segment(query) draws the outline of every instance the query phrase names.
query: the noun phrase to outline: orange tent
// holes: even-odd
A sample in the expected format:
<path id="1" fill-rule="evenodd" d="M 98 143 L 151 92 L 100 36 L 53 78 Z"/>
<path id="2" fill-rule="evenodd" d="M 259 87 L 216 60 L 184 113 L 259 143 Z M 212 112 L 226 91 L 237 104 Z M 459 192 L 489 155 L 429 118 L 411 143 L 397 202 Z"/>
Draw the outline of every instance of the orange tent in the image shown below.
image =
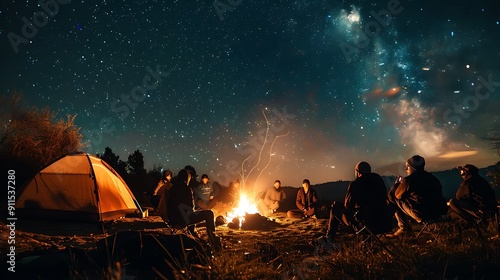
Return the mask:
<path id="1" fill-rule="evenodd" d="M 134 213 L 140 214 L 142 211 L 134 196 L 124 181 L 112 167 L 99 158 L 82 152 L 67 155 L 46 166 L 33 177 L 21 192 L 16 203 L 16 215 L 20 217 L 33 217 L 77 221 L 99 221 L 115 219 Z"/>

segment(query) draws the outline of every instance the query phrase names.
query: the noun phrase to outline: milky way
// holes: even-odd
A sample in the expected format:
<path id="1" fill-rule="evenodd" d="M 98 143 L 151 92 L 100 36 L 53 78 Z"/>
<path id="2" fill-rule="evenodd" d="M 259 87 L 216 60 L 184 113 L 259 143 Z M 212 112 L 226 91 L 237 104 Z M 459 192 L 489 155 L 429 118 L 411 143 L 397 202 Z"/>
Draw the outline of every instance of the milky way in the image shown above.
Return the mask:
<path id="1" fill-rule="evenodd" d="M 284 185 L 299 186 L 304 177 L 315 183 L 352 178 L 354 165 L 361 160 L 369 161 L 376 172 L 398 172 L 397 164 L 416 153 L 425 156 L 430 170 L 447 169 L 467 162 L 483 166 L 499 161 L 485 138 L 495 134 L 499 127 L 500 51 L 497 37 L 500 32 L 500 7 L 487 1 L 379 1 L 367 4 L 362 1 L 208 1 L 145 1 L 141 2 L 107 1 L 97 4 L 85 1 L 42 1 L 40 6 L 37 1 L 4 1 L 0 10 L 1 60 L 2 64 L 0 86 L 2 93 L 23 92 L 26 104 L 49 107 L 63 117 L 67 114 L 77 114 L 76 122 L 85 137 L 88 153 L 102 153 L 107 145 L 123 159 L 138 148 L 144 154 L 147 169 L 156 165 L 177 170 L 188 164 L 222 182 L 238 177 L 258 186 L 270 186 L 275 179 L 281 179 Z"/>

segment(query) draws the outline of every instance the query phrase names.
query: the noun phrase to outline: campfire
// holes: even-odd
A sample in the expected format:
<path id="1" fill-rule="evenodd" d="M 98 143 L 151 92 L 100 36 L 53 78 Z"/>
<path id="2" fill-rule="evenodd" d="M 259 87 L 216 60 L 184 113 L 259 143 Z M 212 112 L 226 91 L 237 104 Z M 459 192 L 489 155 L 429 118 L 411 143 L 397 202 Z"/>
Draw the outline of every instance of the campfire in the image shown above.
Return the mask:
<path id="1" fill-rule="evenodd" d="M 258 229 L 263 228 L 264 224 L 268 222 L 267 218 L 260 215 L 258 210 L 256 201 L 248 198 L 246 194 L 242 193 L 236 207 L 233 207 L 232 211 L 227 213 L 226 221 L 229 221 L 228 226 L 229 228 L 238 229 Z"/>
<path id="2" fill-rule="evenodd" d="M 226 216 L 227 221 L 231 221 L 235 224 L 237 224 L 238 229 L 239 227 L 240 229 L 245 220 L 245 217 L 247 213 L 252 214 L 258 214 L 257 203 L 249 199 L 245 193 L 241 193 L 240 196 L 239 200 L 236 205 L 237 206 L 233 207 L 232 211 L 227 213 L 227 218 Z"/>

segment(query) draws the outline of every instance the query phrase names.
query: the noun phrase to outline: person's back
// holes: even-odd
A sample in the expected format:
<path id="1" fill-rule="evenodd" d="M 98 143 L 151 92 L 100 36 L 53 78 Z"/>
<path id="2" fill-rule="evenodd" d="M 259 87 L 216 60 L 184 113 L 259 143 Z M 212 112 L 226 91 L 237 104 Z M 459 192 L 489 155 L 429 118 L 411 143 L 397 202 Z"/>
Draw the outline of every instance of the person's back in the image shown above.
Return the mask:
<path id="1" fill-rule="evenodd" d="M 159 197 L 158 202 L 156 206 L 158 215 L 162 217 L 162 219 L 167 220 L 168 220 L 168 210 L 167 205 L 169 198 L 170 189 L 173 183 L 169 182 L 166 184 L 162 185 L 160 189 L 157 193 Z"/>
<path id="2" fill-rule="evenodd" d="M 446 213 L 446 202 L 443 196 L 441 183 L 435 176 L 428 172 L 423 170 L 418 170 L 403 179 L 401 185 L 407 189 L 407 196 L 406 198 L 412 205 L 415 211 L 419 213 L 421 218 L 425 220 L 439 217 L 441 215 Z M 404 195 L 401 199 L 405 199 Z"/>
<path id="3" fill-rule="evenodd" d="M 356 178 L 349 184 L 343 204 L 334 201 L 330 208 L 330 214 L 327 231 L 325 235 L 317 240 L 323 246 L 327 246 L 332 245 L 338 230 L 339 224 L 342 223 L 349 227 L 358 233 L 364 234 L 368 233 L 373 234 L 379 234 L 388 232 L 392 228 L 390 215 L 386 203 L 387 189 L 380 175 L 371 172 L 371 168 L 370 164 L 364 161 L 360 161 L 355 165 L 354 173 Z"/>
<path id="4" fill-rule="evenodd" d="M 390 217 L 388 214 L 386 202 L 387 190 L 385 184 L 380 176 L 375 173 L 367 173 L 360 177 L 359 177 L 350 184 L 344 201 L 344 207 L 352 212 L 357 212 L 357 217 L 362 221 L 375 233 L 382 233 L 391 230 L 391 222 Z"/>
<path id="5" fill-rule="evenodd" d="M 189 214 L 193 212 L 194 203 L 193 202 L 193 196 L 192 191 L 186 182 L 187 175 L 185 171 L 181 170 L 176 178 L 174 178 L 172 187 L 170 188 L 169 193 L 167 204 L 168 218 L 170 224 L 177 225 L 186 225 L 188 221 L 186 218 Z"/>

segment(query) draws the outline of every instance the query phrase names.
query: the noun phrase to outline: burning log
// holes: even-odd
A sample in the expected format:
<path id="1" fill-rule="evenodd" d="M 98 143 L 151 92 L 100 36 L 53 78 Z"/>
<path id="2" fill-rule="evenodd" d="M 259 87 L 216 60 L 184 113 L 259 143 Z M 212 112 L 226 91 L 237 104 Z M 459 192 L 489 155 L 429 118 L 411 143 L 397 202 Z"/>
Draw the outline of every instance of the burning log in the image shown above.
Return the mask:
<path id="1" fill-rule="evenodd" d="M 258 213 L 251 214 L 247 212 L 244 217 L 240 218 L 241 217 L 234 217 L 230 223 L 228 223 L 228 227 L 233 229 L 254 230 L 259 230 L 268 229 L 276 223 L 263 216 Z"/>

